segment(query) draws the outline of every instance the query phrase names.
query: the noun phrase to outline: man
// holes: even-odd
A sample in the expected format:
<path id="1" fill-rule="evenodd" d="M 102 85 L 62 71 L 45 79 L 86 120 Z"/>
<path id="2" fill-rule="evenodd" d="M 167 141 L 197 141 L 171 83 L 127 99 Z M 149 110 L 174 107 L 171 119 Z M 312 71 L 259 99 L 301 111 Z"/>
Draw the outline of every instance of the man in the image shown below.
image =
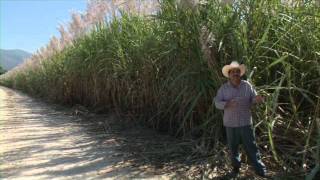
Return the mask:
<path id="1" fill-rule="evenodd" d="M 257 95 L 256 91 L 249 82 L 241 79 L 241 78 L 245 73 L 245 67 L 242 63 L 240 66 L 238 62 L 234 61 L 229 65 L 227 65 L 222 68 L 222 74 L 230 80 L 222 85 L 219 89 L 217 94 L 215 98 L 215 104 L 218 109 L 224 110 L 223 123 L 226 129 L 227 139 L 229 148 L 231 152 L 231 159 L 233 168 L 232 175 L 238 175 L 241 163 L 240 162 L 240 155 L 238 150 L 238 146 L 242 143 L 249 159 L 254 167 L 257 175 L 261 176 L 265 176 L 266 168 L 260 158 L 260 154 L 256 144 L 252 125 L 251 106 L 257 103 L 262 103 L 265 99 L 261 96 Z"/>

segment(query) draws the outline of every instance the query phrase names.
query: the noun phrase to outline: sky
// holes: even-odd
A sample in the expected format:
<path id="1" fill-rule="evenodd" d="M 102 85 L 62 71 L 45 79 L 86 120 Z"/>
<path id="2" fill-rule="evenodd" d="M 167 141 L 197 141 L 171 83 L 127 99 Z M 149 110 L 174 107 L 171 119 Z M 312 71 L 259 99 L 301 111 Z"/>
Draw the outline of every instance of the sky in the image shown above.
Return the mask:
<path id="1" fill-rule="evenodd" d="M 0 0 L 0 49 L 20 49 L 32 53 L 36 52 L 37 49 L 47 44 L 52 36 L 61 37 L 57 28 L 58 28 L 59 23 L 66 24 L 71 20 L 71 11 L 85 11 L 87 0 Z"/>

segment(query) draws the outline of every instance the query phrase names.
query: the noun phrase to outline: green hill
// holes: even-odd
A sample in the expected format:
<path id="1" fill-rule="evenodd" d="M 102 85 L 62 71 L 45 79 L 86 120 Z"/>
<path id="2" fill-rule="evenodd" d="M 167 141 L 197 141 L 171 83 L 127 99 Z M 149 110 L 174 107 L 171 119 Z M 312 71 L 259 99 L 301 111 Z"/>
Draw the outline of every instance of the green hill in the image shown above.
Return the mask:
<path id="1" fill-rule="evenodd" d="M 8 50 L 0 49 L 0 65 L 3 69 L 8 70 L 12 69 L 13 68 L 19 64 L 23 62 L 23 60 L 31 56 L 31 53 L 22 50 L 16 49 L 12 50 Z"/>
<path id="2" fill-rule="evenodd" d="M 4 73 L 5 73 L 5 71 L 2 67 L 1 65 L 0 68 L 0 75 Z"/>

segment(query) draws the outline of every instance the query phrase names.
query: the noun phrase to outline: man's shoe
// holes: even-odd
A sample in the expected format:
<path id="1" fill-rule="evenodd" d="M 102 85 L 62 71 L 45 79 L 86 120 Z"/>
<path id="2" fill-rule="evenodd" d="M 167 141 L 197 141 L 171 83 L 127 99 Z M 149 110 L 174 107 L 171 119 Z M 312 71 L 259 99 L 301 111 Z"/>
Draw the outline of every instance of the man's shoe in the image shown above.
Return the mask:
<path id="1" fill-rule="evenodd" d="M 260 177 L 266 177 L 264 173 L 256 173 L 256 175 L 258 175 Z"/>
<path id="2" fill-rule="evenodd" d="M 235 175 L 239 174 L 240 170 L 239 168 L 233 168 L 231 173 L 233 174 L 237 174 Z"/>
<path id="3" fill-rule="evenodd" d="M 238 176 L 240 171 L 239 172 L 239 168 L 233 168 L 232 171 L 228 172 L 225 176 L 224 175 L 222 179 L 228 179 L 229 180 L 237 177 Z"/>

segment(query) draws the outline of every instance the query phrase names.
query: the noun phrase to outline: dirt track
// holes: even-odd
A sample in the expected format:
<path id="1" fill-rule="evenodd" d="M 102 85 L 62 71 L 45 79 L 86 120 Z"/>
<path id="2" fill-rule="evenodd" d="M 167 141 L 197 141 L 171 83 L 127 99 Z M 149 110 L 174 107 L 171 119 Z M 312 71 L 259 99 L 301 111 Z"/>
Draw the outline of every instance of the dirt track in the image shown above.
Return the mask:
<path id="1" fill-rule="evenodd" d="M 87 120 L 74 115 L 71 110 L 67 110 L 61 107 L 46 104 L 38 100 L 4 87 L 0 87 L 0 179 L 109 179 L 168 179 L 173 176 L 174 169 L 166 171 L 161 166 L 153 165 L 152 160 L 148 159 L 144 161 L 150 163 L 141 163 L 142 157 L 137 159 L 138 150 L 134 149 L 143 146 L 127 145 L 122 143 L 130 140 L 115 131 L 106 132 L 105 126 L 101 125 L 99 118 L 94 118 Z M 100 119 L 107 120 L 113 116 L 100 118 Z M 173 154 L 169 150 L 168 154 Z M 136 145 L 140 142 L 134 142 Z M 130 147 L 135 154 L 131 152 Z"/>

